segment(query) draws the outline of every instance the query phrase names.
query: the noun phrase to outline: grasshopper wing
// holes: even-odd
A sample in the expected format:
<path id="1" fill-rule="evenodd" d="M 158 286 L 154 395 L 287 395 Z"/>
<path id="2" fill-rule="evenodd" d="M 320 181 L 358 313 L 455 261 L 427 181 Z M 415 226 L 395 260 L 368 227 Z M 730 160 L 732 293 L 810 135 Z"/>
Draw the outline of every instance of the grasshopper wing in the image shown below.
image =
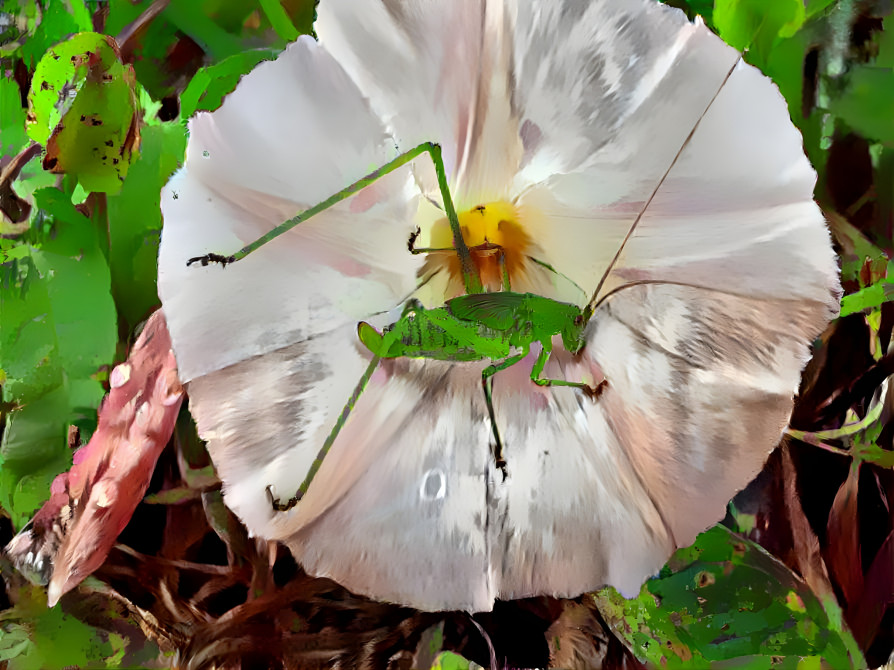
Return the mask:
<path id="1" fill-rule="evenodd" d="M 525 295 L 509 292 L 470 294 L 457 297 L 447 301 L 447 307 L 451 314 L 460 320 L 477 322 L 495 330 L 506 330 L 512 327 L 518 320 L 518 311 L 524 304 Z"/>

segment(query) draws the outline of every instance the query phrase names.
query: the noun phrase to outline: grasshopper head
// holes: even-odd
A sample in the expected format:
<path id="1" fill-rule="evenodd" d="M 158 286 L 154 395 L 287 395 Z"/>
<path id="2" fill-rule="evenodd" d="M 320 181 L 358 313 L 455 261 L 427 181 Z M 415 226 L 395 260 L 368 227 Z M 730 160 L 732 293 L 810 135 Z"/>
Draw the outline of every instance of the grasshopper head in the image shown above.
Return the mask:
<path id="1" fill-rule="evenodd" d="M 565 349 L 571 353 L 576 354 L 582 349 L 585 343 L 584 334 L 590 319 L 591 313 L 589 307 L 586 307 L 567 322 L 566 327 L 562 330 L 561 335 Z"/>
<path id="2" fill-rule="evenodd" d="M 358 325 L 358 336 L 360 340 L 367 349 L 375 355 L 382 356 L 387 352 L 382 351 L 383 338 L 381 333 L 376 330 L 369 324 L 361 321 Z"/>

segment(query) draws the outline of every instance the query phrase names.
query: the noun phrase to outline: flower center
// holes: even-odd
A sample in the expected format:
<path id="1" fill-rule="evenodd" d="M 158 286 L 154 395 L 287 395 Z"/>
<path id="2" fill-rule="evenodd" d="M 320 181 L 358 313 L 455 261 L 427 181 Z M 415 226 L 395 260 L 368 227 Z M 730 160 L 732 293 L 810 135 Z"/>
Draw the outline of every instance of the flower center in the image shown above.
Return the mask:
<path id="1" fill-rule="evenodd" d="M 512 290 L 512 279 L 524 266 L 531 240 L 519 222 L 518 212 L 512 204 L 504 201 L 495 201 L 474 207 L 457 214 L 464 240 L 469 249 L 473 263 L 478 272 L 485 290 L 491 291 Z M 458 256 L 453 249 L 453 236 L 447 217 L 434 222 L 431 232 L 431 248 L 446 250 L 430 253 L 426 265 L 429 270 L 439 268 L 448 270 L 451 292 L 462 293 L 463 280 Z"/>

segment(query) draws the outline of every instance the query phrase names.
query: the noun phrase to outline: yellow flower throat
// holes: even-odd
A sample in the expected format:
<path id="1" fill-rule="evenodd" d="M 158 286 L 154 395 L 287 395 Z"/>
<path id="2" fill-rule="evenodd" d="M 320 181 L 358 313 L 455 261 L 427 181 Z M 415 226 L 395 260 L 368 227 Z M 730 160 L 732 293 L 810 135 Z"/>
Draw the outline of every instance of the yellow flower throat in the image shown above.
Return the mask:
<path id="1" fill-rule="evenodd" d="M 494 201 L 457 213 L 464 241 L 469 249 L 471 258 L 486 291 L 511 290 L 511 277 L 523 269 L 531 240 L 518 221 L 518 212 L 513 205 L 504 201 Z M 451 292 L 462 293 L 463 282 L 459 259 L 453 247 L 453 235 L 447 217 L 434 222 L 431 233 L 431 248 L 443 250 L 430 253 L 425 270 L 433 270 L 437 266 L 449 272 Z"/>

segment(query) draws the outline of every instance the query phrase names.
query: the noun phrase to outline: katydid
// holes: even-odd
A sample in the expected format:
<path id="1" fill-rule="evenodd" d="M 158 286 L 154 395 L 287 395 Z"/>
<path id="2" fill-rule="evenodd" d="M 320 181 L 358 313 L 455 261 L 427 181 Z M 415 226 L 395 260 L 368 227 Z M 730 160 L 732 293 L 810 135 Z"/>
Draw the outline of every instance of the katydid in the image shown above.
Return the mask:
<path id="1" fill-rule="evenodd" d="M 453 237 L 453 247 L 416 248 L 415 243 L 420 233 L 418 229 L 408 238 L 409 253 L 455 252 L 459 257 L 466 294 L 447 301 L 444 307 L 427 309 L 416 299 L 408 299 L 400 319 L 381 333 L 365 322 L 358 324 L 358 338 L 375 355 L 295 495 L 284 503 L 275 498 L 269 486 L 268 491 L 272 506 L 278 511 L 289 510 L 300 501 L 381 359 L 407 357 L 459 362 L 489 359 L 493 362 L 482 371 L 482 385 L 495 443 L 493 452 L 496 464 L 506 476 L 506 464 L 492 401 L 492 377 L 498 372 L 518 363 L 527 356 L 532 344 L 540 342 L 541 350 L 531 372 L 531 381 L 541 386 L 565 386 L 580 389 L 592 398 L 597 397 L 607 383 L 604 379 L 594 388 L 585 383 L 548 379 L 541 376 L 552 349 L 552 336 L 561 336 L 565 348 L 572 354 L 578 353 L 584 345 L 584 331 L 592 313 L 590 304 L 584 308 L 529 293 L 511 293 L 504 251 L 500 245 L 488 241 L 471 247 L 467 245 L 448 188 L 439 145 L 426 142 L 405 153 L 310 209 L 278 226 L 267 234 L 229 257 L 214 253 L 190 259 L 187 264 L 232 264 L 297 225 L 363 189 L 379 178 L 404 165 L 423 153 L 428 153 L 434 163 L 445 210 Z M 502 292 L 485 293 L 470 252 L 497 255 L 502 281 Z M 531 260 L 556 273 L 548 264 L 533 258 Z M 484 214 L 485 206 L 478 206 L 474 211 Z"/>

